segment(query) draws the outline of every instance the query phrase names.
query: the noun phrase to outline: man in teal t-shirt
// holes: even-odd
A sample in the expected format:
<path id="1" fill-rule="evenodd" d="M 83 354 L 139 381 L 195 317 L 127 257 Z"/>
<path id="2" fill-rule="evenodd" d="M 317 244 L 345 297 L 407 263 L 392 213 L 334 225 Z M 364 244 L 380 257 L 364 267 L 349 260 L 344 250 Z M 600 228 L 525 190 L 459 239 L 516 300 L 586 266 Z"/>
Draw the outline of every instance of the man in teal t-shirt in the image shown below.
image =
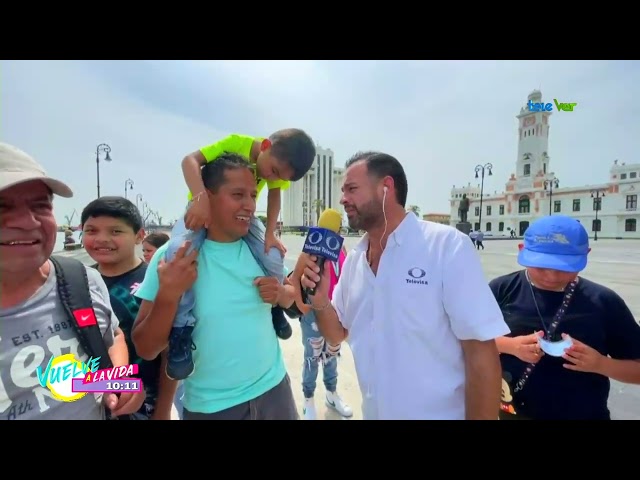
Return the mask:
<path id="1" fill-rule="evenodd" d="M 202 177 L 212 206 L 207 238 L 200 250 L 185 256 L 186 248 L 182 248 L 171 262 L 158 264 L 168 243 L 156 252 L 148 267 L 144 281 L 136 293 L 143 301 L 133 329 L 133 339 L 138 353 L 144 358 L 153 357 L 166 348 L 175 312 L 183 292 L 192 287 L 197 301 L 194 311 L 197 321 L 192 340 L 202 347 L 194 351 L 194 373 L 185 380 L 184 419 L 299 419 L 278 339 L 271 323 L 271 306 L 276 303 L 287 309 L 293 302 L 292 287 L 283 285 L 274 277 L 266 277 L 263 269 L 242 239 L 249 229 L 249 220 L 255 212 L 256 185 L 250 165 L 241 155 L 228 153 L 202 168 Z"/>

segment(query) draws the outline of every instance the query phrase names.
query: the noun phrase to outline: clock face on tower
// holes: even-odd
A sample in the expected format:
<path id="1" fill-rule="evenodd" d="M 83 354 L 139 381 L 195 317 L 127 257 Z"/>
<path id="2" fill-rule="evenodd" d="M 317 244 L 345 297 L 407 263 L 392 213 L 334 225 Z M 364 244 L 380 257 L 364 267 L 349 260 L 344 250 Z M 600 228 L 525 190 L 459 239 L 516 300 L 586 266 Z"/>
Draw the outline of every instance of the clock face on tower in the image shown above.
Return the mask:
<path id="1" fill-rule="evenodd" d="M 523 126 L 526 127 L 533 125 L 535 122 L 535 117 L 533 116 L 531 116 L 524 119 Z"/>

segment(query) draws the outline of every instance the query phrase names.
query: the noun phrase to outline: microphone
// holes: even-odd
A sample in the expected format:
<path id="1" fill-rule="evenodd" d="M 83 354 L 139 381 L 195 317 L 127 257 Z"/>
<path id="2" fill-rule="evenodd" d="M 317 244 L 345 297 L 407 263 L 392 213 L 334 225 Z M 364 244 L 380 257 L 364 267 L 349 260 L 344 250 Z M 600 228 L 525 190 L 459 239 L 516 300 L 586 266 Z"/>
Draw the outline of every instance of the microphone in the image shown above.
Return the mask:
<path id="1" fill-rule="evenodd" d="M 318 227 L 311 227 L 308 232 L 303 248 L 303 252 L 317 257 L 316 263 L 320 269 L 320 275 L 322 275 L 323 267 L 326 259 L 338 262 L 339 258 L 340 252 L 344 239 L 338 233 L 342 223 L 342 217 L 339 212 L 333 209 L 326 209 L 319 218 L 318 223 Z M 295 302 L 288 311 L 290 311 L 294 318 L 307 314 L 312 310 L 311 306 L 304 301 L 301 283 L 301 278 L 304 272 L 306 265 L 305 257 L 300 256 L 294 268 L 288 278 L 288 283 L 293 286 Z M 304 296 L 315 294 L 315 288 L 310 290 L 305 287 Z"/>
<path id="2" fill-rule="evenodd" d="M 305 253 L 317 256 L 316 264 L 319 268 L 319 275 L 322 276 L 325 260 L 338 262 L 342 246 L 344 240 L 338 233 L 342 224 L 342 217 L 339 212 L 333 209 L 326 209 L 319 218 L 317 227 L 311 227 L 308 232 L 302 251 Z M 305 289 L 305 295 L 315 295 L 316 288 L 310 289 Z"/>

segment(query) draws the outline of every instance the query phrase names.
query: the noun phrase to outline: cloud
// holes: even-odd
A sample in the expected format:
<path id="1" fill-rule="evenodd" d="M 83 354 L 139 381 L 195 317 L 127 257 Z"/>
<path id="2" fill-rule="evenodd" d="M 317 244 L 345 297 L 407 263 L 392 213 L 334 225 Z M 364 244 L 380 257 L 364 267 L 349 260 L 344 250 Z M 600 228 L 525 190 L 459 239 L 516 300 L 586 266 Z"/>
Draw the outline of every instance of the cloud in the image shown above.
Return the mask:
<path id="1" fill-rule="evenodd" d="M 80 210 L 95 197 L 97 188 L 96 145 L 105 142 L 111 146 L 113 162 L 107 164 L 101 156 L 100 169 L 101 194 L 123 195 L 125 181 L 130 177 L 134 182 L 133 198 L 140 192 L 151 209 L 160 211 L 165 219 L 177 217 L 185 207 L 187 190 L 180 178 L 180 163 L 185 154 L 226 133 L 187 116 L 162 107 L 154 100 L 135 95 L 135 89 L 118 89 L 118 84 L 107 77 L 102 78 L 85 65 L 77 62 L 2 62 L 3 89 L 1 118 L 2 140 L 19 146 L 39 160 L 50 174 L 58 177 L 71 185 L 75 194 L 73 199 L 56 199 L 56 213 L 59 220 L 70 214 L 73 209 Z"/>
<path id="2" fill-rule="evenodd" d="M 167 218 L 177 217 L 184 207 L 184 187 L 179 165 L 183 155 L 232 131 L 265 136 L 280 128 L 295 126 L 307 130 L 319 145 L 334 150 L 338 166 L 357 150 L 378 149 L 396 156 L 404 165 L 409 178 L 409 203 L 419 205 L 423 212 L 448 212 L 450 187 L 475 181 L 473 170 L 477 163 L 491 162 L 496 167 L 486 186 L 488 191 L 500 191 L 515 168 L 517 149 L 517 115 L 531 89 L 541 88 L 545 99 L 578 102 L 575 113 L 553 112 L 549 147 L 552 168 L 564 186 L 604 182 L 613 159 L 633 163 L 640 141 L 638 135 L 640 70 L 637 62 L 493 61 L 216 61 L 2 62 L 1 120 L 3 138 L 35 154 L 49 170 L 73 183 L 79 198 L 58 203 L 62 209 L 80 208 L 95 195 L 95 146 L 103 141 L 112 145 L 114 163 L 101 165 L 102 193 L 121 193 L 129 176 L 147 201 Z"/>

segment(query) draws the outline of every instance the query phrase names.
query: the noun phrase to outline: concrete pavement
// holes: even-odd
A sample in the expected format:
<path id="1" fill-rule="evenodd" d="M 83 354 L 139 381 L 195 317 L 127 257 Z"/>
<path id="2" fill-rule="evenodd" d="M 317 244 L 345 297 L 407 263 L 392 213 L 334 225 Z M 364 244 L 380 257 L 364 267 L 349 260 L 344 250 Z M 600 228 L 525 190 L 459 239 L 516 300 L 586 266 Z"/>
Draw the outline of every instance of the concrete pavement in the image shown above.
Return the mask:
<path id="1" fill-rule="evenodd" d="M 600 240 L 592 243 L 590 262 L 583 275 L 588 278 L 611 288 L 624 298 L 636 318 L 640 321 L 640 295 L 637 294 L 640 283 L 640 277 L 637 272 L 640 265 L 640 242 L 619 240 Z M 485 242 L 485 250 L 478 252 L 488 281 L 496 277 L 520 269 L 516 261 L 518 240 L 507 240 L 493 241 L 489 240 Z M 361 398 L 351 352 L 347 344 L 343 348 L 339 364 L 338 392 L 354 411 L 353 419 L 361 419 Z M 303 363 L 303 348 L 298 320 L 291 320 L 294 334 L 291 338 L 281 343 L 294 390 L 295 399 L 300 407 L 300 415 L 303 398 L 301 388 L 301 371 Z M 622 384 L 612 381 L 610 407 L 614 419 L 640 419 L 640 387 Z M 301 236 L 284 235 L 283 240 L 288 249 L 285 261 L 288 268 L 293 268 L 305 239 Z M 324 405 L 324 387 L 322 383 L 322 370 L 319 371 L 316 398 L 318 418 L 331 420 L 342 419 L 339 415 Z M 91 260 L 83 250 L 74 252 L 65 253 L 87 263 Z M 349 237 L 344 240 L 348 249 L 359 241 L 360 237 Z"/>

